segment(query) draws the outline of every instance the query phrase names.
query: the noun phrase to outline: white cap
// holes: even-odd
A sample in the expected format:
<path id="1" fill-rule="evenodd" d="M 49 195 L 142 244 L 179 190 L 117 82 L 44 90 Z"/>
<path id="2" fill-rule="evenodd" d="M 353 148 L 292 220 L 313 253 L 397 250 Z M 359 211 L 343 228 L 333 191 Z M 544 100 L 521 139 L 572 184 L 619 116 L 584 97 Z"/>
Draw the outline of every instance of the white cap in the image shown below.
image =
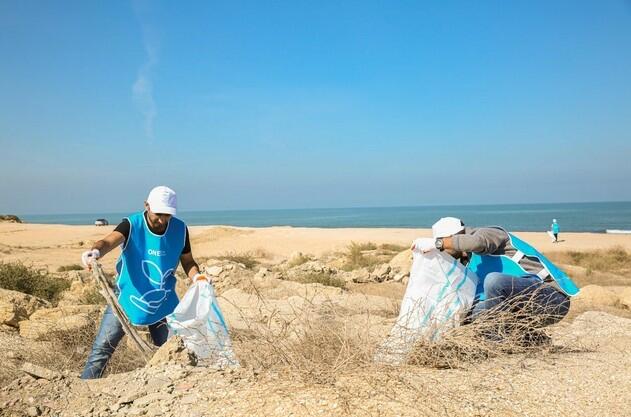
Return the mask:
<path id="1" fill-rule="evenodd" d="M 460 219 L 453 217 L 445 217 L 438 220 L 432 227 L 433 237 L 436 238 L 442 238 L 452 236 L 458 233 L 464 229 L 464 224 Z"/>
<path id="2" fill-rule="evenodd" d="M 151 190 L 147 198 L 147 202 L 151 211 L 158 214 L 168 214 L 175 215 L 177 207 L 177 199 L 175 191 L 165 186 L 157 186 Z"/>
<path id="3" fill-rule="evenodd" d="M 552 221 L 556 223 L 558 221 L 556 219 L 552 219 L 554 220 Z"/>

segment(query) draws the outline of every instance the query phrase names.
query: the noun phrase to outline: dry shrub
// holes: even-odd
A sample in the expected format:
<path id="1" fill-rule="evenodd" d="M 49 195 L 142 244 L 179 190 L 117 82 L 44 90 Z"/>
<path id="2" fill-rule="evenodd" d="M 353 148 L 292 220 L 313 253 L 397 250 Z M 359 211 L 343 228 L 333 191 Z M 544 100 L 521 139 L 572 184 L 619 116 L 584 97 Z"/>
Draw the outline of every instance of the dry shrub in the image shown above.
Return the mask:
<path id="1" fill-rule="evenodd" d="M 40 269 L 25 265 L 19 261 L 6 263 L 0 262 L 0 288 L 16 291 L 42 298 L 55 303 L 60 299 L 62 292 L 70 287 L 70 282 L 50 275 L 47 270 Z"/>
<path id="2" fill-rule="evenodd" d="M 288 267 L 291 268 L 301 265 L 312 260 L 312 257 L 308 255 L 302 254 L 304 253 L 299 253 L 299 254 L 288 261 L 287 264 Z"/>
<path id="3" fill-rule="evenodd" d="M 103 305 L 107 304 L 107 302 L 96 286 L 93 286 L 84 291 L 84 292 L 79 300 L 79 303 L 89 305 Z"/>
<path id="4" fill-rule="evenodd" d="M 588 275 L 594 271 L 608 272 L 623 275 L 631 272 L 631 254 L 626 251 L 623 247 L 618 246 L 606 250 L 578 251 L 550 252 L 545 255 L 555 262 L 583 267 L 587 270 Z"/>
<path id="5" fill-rule="evenodd" d="M 68 265 L 61 266 L 57 269 L 57 273 L 58 272 L 77 271 L 85 269 L 80 265 L 78 264 L 72 264 Z"/>
<path id="6" fill-rule="evenodd" d="M 305 299 L 302 307 L 293 309 L 290 314 L 266 308 L 265 301 L 259 294 L 259 304 L 258 313 L 252 317 L 242 312 L 242 318 L 247 324 L 247 330 L 242 330 L 232 333 L 241 365 L 254 369 L 259 373 L 285 373 L 304 381 L 318 384 L 333 383 L 340 374 L 367 366 L 371 362 L 372 348 L 376 341 L 371 338 L 368 325 L 361 325 L 358 321 L 357 315 L 352 315 L 331 303 L 313 304 L 311 300 Z"/>
<path id="7" fill-rule="evenodd" d="M 380 245 L 379 248 L 380 249 L 387 252 L 391 252 L 395 254 L 397 254 L 409 248 L 409 246 L 400 245 L 396 244 L 386 243 Z"/>
<path id="8" fill-rule="evenodd" d="M 242 264 L 248 269 L 253 269 L 258 263 L 256 253 L 250 252 L 227 252 L 223 254 L 213 258 L 220 260 L 226 260 Z"/>
<path id="9" fill-rule="evenodd" d="M 376 245 L 372 243 L 360 243 L 353 242 L 347 247 L 347 251 L 345 255 L 345 262 L 342 267 L 343 270 L 350 271 L 365 267 L 371 269 L 376 265 L 380 263 L 380 261 L 375 255 L 366 255 L 362 252 L 376 249 Z"/>
<path id="10" fill-rule="evenodd" d="M 323 284 L 321 285 L 336 287 L 341 288 L 345 288 L 346 282 L 342 279 L 334 276 L 328 273 L 322 272 L 313 272 L 300 275 L 294 278 L 295 281 L 306 284 L 314 283 Z"/>
<path id="11" fill-rule="evenodd" d="M 82 371 L 95 339 L 100 323 L 101 317 L 100 313 L 89 314 L 90 325 L 84 328 L 71 330 L 59 327 L 53 322 L 48 326 L 52 329 L 37 341 L 50 348 L 38 349 L 30 356 L 29 361 L 49 369 L 61 372 L 66 371 L 76 375 Z M 125 372 L 144 366 L 145 362 L 135 349 L 127 343 L 127 335 L 120 342 L 107 364 L 104 375 Z"/>
<path id="12" fill-rule="evenodd" d="M 518 296 L 482 314 L 467 324 L 448 331 L 443 337 L 435 341 L 422 340 L 416 343 L 409 357 L 409 363 L 432 368 L 460 368 L 467 364 L 484 360 L 506 354 L 527 354 L 535 352 L 539 354 L 564 350 L 585 350 L 581 346 L 553 346 L 551 338 L 543 328 L 548 325 L 560 321 L 560 316 L 552 314 L 533 314 L 539 308 L 534 295 Z"/>

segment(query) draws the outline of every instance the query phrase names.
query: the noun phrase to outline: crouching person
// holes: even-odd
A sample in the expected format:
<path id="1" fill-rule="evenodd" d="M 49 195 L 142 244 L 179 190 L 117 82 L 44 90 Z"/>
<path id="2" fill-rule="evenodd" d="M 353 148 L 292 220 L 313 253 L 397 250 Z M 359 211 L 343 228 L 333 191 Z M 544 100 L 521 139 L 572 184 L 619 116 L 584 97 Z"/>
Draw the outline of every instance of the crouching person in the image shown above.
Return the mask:
<path id="1" fill-rule="evenodd" d="M 145 211 L 131 215 L 122 221 L 113 232 L 95 243 L 91 250 L 85 252 L 82 256 L 82 263 L 88 268 L 92 261 L 105 255 L 117 246 L 122 245 L 121 255 L 116 264 L 118 277 L 115 291 L 118 295 L 118 301 L 132 325 L 147 326 L 154 345 L 160 346 L 166 342 L 168 335 L 168 329 L 165 317 L 173 312 L 179 302 L 175 289 L 176 279 L 174 273 L 180 261 L 187 276 L 195 280 L 202 277 L 193 258 L 190 243 L 188 229 L 184 222 L 175 217 L 177 202 L 175 192 L 168 187 L 161 186 L 153 188 L 144 204 Z M 84 379 L 100 378 L 110 358 L 124 335 L 123 327 L 109 305 L 105 311 L 95 340 L 81 376 Z"/>
<path id="2" fill-rule="evenodd" d="M 446 251 L 463 262 L 479 279 L 476 295 L 476 300 L 466 322 L 492 318 L 496 314 L 509 313 L 514 322 L 514 328 L 522 330 L 521 340 L 526 344 L 540 344 L 550 340 L 537 329 L 559 322 L 568 313 L 570 305 L 570 297 L 578 294 L 579 289 L 569 277 L 532 246 L 500 227 L 487 227 L 475 228 L 465 227 L 461 220 L 451 217 L 442 218 L 432 226 L 433 238 L 423 238 L 415 240 L 414 247 L 424 252 L 432 250 Z M 494 331 L 485 331 L 485 337 L 500 341 L 503 337 L 499 328 Z"/>

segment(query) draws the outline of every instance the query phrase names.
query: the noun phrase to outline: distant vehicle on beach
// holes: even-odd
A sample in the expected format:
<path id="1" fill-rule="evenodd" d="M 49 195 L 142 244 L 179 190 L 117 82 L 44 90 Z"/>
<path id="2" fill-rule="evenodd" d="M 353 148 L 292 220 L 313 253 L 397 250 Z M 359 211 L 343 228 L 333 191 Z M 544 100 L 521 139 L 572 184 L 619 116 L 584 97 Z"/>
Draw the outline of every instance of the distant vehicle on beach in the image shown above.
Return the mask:
<path id="1" fill-rule="evenodd" d="M 102 219 L 97 219 L 94 223 L 95 226 L 105 226 L 109 225 L 109 222 L 105 219 L 100 218 Z"/>

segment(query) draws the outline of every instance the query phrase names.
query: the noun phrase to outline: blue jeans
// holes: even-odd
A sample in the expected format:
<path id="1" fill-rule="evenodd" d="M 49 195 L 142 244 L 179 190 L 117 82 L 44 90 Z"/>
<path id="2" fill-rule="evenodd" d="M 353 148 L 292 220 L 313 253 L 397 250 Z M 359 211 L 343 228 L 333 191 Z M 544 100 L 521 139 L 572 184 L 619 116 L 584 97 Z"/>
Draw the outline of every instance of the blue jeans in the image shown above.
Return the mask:
<path id="1" fill-rule="evenodd" d="M 519 317 L 523 317 L 529 320 L 535 320 L 537 327 L 544 327 L 558 322 L 568 313 L 570 305 L 569 297 L 552 286 L 544 282 L 536 275 L 514 276 L 495 272 L 487 275 L 484 281 L 484 291 L 486 299 L 475 304 L 471 312 L 470 318 L 472 321 L 491 311 L 509 311 Z"/>
<path id="2" fill-rule="evenodd" d="M 124 331 L 120 322 L 112 310 L 111 306 L 108 305 L 105 311 L 96 337 L 81 376 L 82 379 L 92 379 L 101 377 L 108 361 L 114 352 L 118 344 L 124 335 Z M 153 342 L 156 346 L 160 346 L 166 342 L 168 335 L 168 328 L 166 322 L 166 318 L 154 324 L 148 326 L 151 338 Z"/>

